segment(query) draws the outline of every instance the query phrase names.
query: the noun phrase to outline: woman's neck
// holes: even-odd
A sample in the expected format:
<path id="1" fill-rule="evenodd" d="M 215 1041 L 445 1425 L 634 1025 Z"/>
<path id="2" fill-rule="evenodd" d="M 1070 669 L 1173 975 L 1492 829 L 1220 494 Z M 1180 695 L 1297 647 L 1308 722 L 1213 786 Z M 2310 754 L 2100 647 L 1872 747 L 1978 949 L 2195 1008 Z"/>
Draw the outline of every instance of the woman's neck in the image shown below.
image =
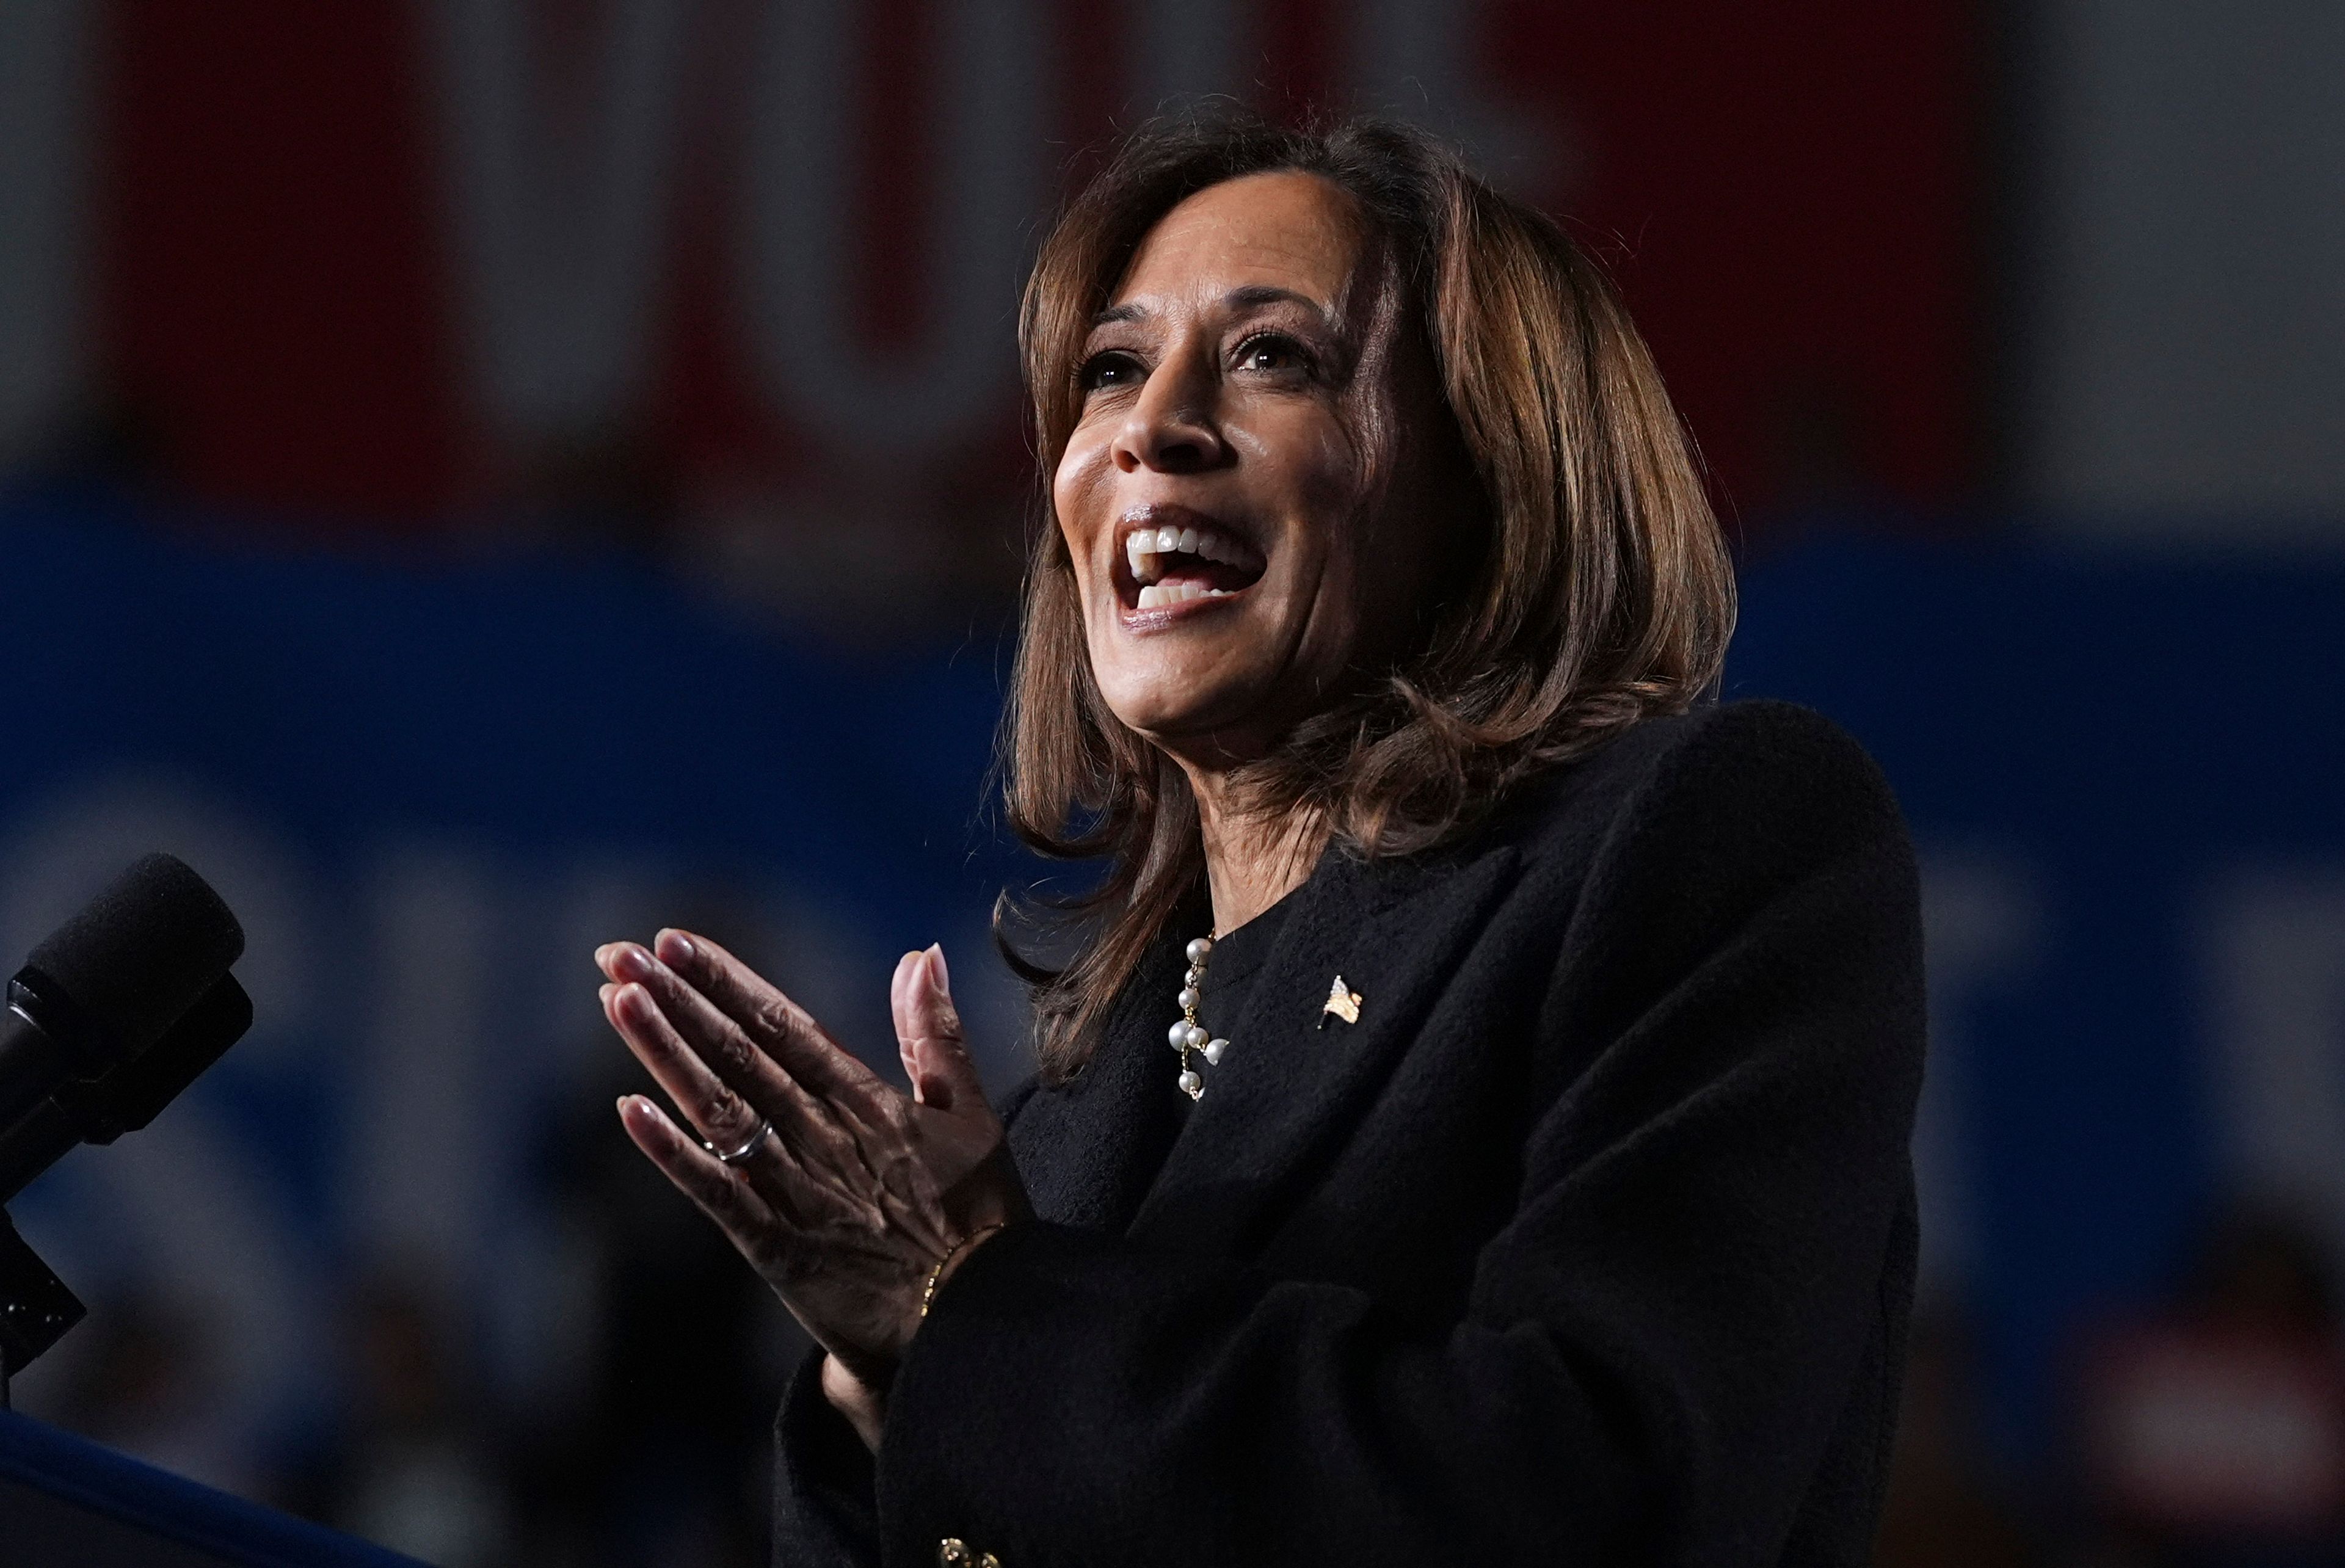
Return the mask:
<path id="1" fill-rule="evenodd" d="M 1198 805 L 1215 931 L 1225 936 L 1269 908 L 1307 878 L 1327 838 L 1324 817 L 1317 811 L 1301 810 L 1271 816 L 1245 809 L 1234 799 L 1223 774 L 1186 768 Z"/>

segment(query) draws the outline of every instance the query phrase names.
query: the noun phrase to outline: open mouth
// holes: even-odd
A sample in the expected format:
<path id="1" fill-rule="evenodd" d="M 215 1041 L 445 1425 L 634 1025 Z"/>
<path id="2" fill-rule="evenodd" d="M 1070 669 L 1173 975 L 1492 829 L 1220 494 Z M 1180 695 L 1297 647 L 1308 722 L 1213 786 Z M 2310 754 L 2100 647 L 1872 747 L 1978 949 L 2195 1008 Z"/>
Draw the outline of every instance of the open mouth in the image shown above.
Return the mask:
<path id="1" fill-rule="evenodd" d="M 1173 509 L 1154 508 L 1129 524 L 1123 537 L 1117 586 L 1127 611 L 1165 610 L 1194 601 L 1229 598 L 1262 579 L 1267 565 L 1261 552 L 1239 534 L 1183 511 L 1176 515 Z"/>

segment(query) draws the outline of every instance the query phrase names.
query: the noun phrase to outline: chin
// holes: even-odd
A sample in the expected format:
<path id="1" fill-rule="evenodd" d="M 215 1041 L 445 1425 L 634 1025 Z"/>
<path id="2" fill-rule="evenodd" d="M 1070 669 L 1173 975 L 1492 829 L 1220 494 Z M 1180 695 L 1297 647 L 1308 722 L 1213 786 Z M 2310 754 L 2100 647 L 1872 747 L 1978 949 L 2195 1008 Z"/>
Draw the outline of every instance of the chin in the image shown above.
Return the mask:
<path id="1" fill-rule="evenodd" d="M 1214 690 L 1200 691 L 1196 686 L 1169 680 L 1147 679 L 1105 684 L 1101 691 L 1109 708 L 1127 727 L 1152 738 L 1168 741 L 1207 733 L 1244 716 L 1246 706 L 1243 694 Z"/>
<path id="2" fill-rule="evenodd" d="M 1266 703 L 1268 682 L 1210 665 L 1201 669 L 1180 660 L 1152 660 L 1142 669 L 1108 670 L 1099 684 L 1110 711 L 1129 728 L 1159 743 L 1172 744 L 1221 735 L 1229 737 L 1255 727 Z"/>

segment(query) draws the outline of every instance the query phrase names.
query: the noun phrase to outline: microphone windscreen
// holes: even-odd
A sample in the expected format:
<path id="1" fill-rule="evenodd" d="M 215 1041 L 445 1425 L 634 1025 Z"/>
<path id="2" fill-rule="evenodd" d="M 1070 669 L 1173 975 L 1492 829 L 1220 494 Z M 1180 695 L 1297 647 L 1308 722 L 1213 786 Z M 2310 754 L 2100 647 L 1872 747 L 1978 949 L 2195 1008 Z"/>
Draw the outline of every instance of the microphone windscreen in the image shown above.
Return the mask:
<path id="1" fill-rule="evenodd" d="M 243 953 L 244 933 L 229 908 L 198 875 L 174 856 L 158 853 L 143 857 L 32 951 L 25 966 L 55 986 L 81 1018 L 103 1032 L 117 1061 L 141 1053 L 155 1045 Z"/>

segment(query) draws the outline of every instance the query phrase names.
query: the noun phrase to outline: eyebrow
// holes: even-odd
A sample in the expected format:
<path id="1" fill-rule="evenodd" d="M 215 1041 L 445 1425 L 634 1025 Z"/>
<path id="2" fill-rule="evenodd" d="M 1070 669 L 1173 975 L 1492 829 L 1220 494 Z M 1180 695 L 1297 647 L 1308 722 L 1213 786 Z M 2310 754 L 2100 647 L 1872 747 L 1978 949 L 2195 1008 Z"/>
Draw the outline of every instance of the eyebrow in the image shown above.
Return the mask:
<path id="1" fill-rule="evenodd" d="M 1331 329 L 1335 326 L 1333 312 L 1317 301 L 1297 292 L 1271 285 L 1244 285 L 1227 293 L 1221 302 L 1226 307 L 1241 310 L 1252 309 L 1273 304 L 1288 303 L 1302 306 Z M 1103 309 L 1091 319 L 1093 329 L 1108 324 L 1145 319 L 1152 312 L 1145 307 L 1133 301 Z"/>
<path id="2" fill-rule="evenodd" d="M 1334 326 L 1334 313 L 1317 301 L 1295 291 L 1267 285 L 1251 285 L 1239 288 L 1224 297 L 1223 304 L 1241 309 L 1257 309 L 1271 304 L 1290 303 L 1301 306 L 1327 325 Z"/>

